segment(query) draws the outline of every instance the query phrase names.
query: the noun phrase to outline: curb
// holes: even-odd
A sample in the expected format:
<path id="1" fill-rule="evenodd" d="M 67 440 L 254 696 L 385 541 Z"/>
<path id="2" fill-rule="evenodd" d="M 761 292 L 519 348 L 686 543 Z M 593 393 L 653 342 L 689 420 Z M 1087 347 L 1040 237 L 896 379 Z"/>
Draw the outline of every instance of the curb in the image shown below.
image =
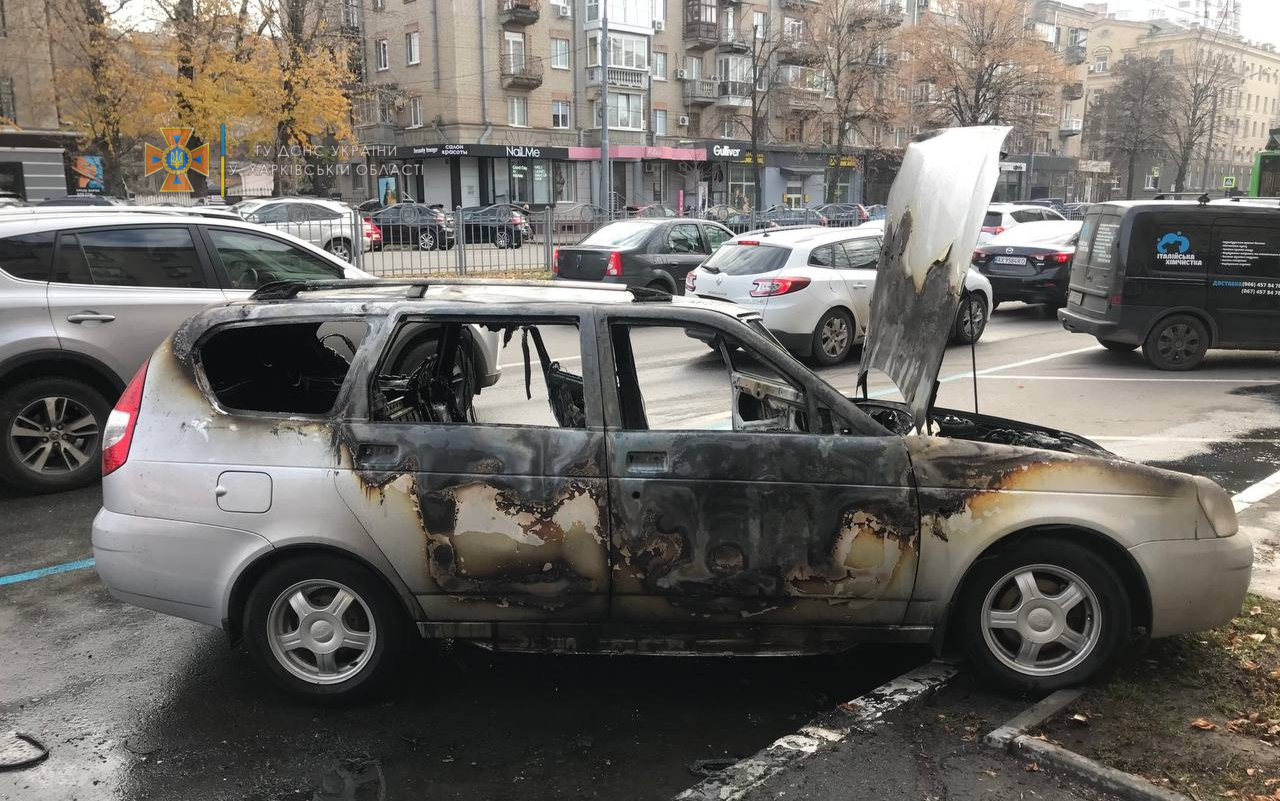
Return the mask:
<path id="1" fill-rule="evenodd" d="M 1083 688 L 1056 691 L 986 735 L 983 739 L 984 744 L 1004 750 L 1015 756 L 1032 759 L 1055 768 L 1059 771 L 1098 789 L 1129 801 L 1192 801 L 1186 796 L 1158 786 L 1138 776 L 1109 767 L 1053 743 L 1028 736 L 1025 732 L 1057 714 L 1084 694 Z"/>
<path id="2" fill-rule="evenodd" d="M 959 668 L 951 663 L 934 660 L 897 677 L 861 696 L 819 715 L 795 733 L 780 738 L 754 755 L 739 761 L 677 795 L 675 801 L 734 801 L 780 772 L 794 767 L 816 754 L 820 749 L 840 743 L 856 732 L 870 729 L 886 714 L 936 691 L 957 674 Z"/>

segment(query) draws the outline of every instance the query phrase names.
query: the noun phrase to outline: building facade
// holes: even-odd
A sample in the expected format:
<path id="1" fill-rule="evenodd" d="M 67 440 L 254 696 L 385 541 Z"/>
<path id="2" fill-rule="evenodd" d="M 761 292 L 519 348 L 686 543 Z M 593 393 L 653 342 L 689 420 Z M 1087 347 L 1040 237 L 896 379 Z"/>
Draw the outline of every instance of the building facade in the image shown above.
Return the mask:
<path id="1" fill-rule="evenodd" d="M 803 43 L 807 18 L 821 0 L 474 0 L 363 0 L 364 80 L 353 101 L 357 138 L 371 156 L 367 192 L 459 207 L 509 202 L 539 207 L 549 204 L 588 203 L 611 207 L 660 203 L 674 208 L 729 203 L 754 207 L 758 173 L 763 204 L 815 205 L 823 201 L 834 158 L 817 119 L 829 104 L 813 68 L 786 62 L 790 49 L 774 47 L 770 69 L 786 78 L 789 92 L 754 89 L 752 78 L 764 38 L 784 35 Z M 837 178 L 840 199 L 863 200 L 863 161 L 857 153 L 849 153 Z M 601 126 L 608 124 L 613 198 L 600 197 Z M 752 92 L 760 92 L 754 107 L 767 118 L 751 151 Z"/>
<path id="2" fill-rule="evenodd" d="M 1152 22 L 1162 20 L 1188 28 L 1196 25 L 1228 35 L 1237 36 L 1241 34 L 1240 17 L 1241 4 L 1245 0 L 1107 0 L 1103 2 L 1091 2 L 1084 5 L 1101 18 L 1138 22 Z M 1253 2 L 1272 2 L 1275 0 L 1253 0 Z"/>
<path id="3" fill-rule="evenodd" d="M 1141 55 L 1159 59 L 1175 72 L 1198 52 L 1201 58 L 1224 60 L 1229 74 L 1211 100 L 1211 120 L 1207 132 L 1194 153 L 1187 172 L 1184 192 L 1221 192 L 1231 187 L 1248 187 L 1257 151 L 1265 149 L 1269 130 L 1280 124 L 1280 56 L 1271 45 L 1254 45 L 1237 36 L 1226 35 L 1200 26 L 1186 27 L 1168 22 L 1134 22 L 1105 18 L 1096 23 L 1089 41 L 1090 61 L 1086 84 L 1087 106 L 1094 107 L 1118 82 L 1116 68 L 1126 57 Z M 1148 197 L 1170 189 L 1177 167 L 1168 156 L 1143 160 L 1136 166 L 1135 196 Z M 1120 197 L 1128 182 L 1124 164 L 1115 163 L 1111 169 L 1113 196 Z M 1086 159 L 1105 160 L 1100 138 L 1086 134 L 1084 144 Z"/>
<path id="4" fill-rule="evenodd" d="M 30 201 L 66 195 L 69 190 L 68 171 L 75 166 L 69 150 L 74 148 L 77 135 L 61 129 L 55 74 L 55 65 L 49 4 L 35 0 L 0 0 L 0 193 L 12 193 Z"/>

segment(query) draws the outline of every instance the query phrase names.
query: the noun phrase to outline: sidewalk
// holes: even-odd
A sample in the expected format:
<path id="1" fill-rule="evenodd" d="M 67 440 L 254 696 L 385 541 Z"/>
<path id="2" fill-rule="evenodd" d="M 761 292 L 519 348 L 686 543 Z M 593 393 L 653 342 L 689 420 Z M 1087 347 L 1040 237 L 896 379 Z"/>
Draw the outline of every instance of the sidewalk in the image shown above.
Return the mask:
<path id="1" fill-rule="evenodd" d="M 981 737 L 1025 709 L 1030 702 L 993 695 L 978 688 L 964 672 L 934 696 L 890 713 L 868 731 L 853 733 L 848 739 L 773 777 L 740 797 L 748 801 L 799 799 L 806 801 L 848 801 L 853 798 L 880 801 L 961 801 L 1021 799 L 1042 799 L 1046 801 L 1098 801 L 1109 798 L 1060 774 L 982 744 Z"/>
<path id="2" fill-rule="evenodd" d="M 1262 499 L 1253 502 L 1238 512 L 1240 533 L 1248 536 L 1253 540 L 1255 558 L 1250 591 L 1267 598 L 1280 601 L 1280 494 L 1272 494 Z"/>

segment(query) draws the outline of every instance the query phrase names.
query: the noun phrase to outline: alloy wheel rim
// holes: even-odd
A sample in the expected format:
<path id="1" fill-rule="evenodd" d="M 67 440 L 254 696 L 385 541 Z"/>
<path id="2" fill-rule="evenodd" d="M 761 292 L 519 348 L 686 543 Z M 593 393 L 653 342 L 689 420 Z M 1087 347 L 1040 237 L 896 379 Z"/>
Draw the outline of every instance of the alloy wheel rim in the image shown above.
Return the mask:
<path id="1" fill-rule="evenodd" d="M 1188 360 L 1199 350 L 1200 340 L 1198 333 L 1189 325 L 1180 323 L 1168 327 L 1162 330 L 1157 342 L 1159 354 L 1170 362 L 1177 363 Z"/>
<path id="2" fill-rule="evenodd" d="M 971 298 L 962 310 L 961 327 L 967 339 L 975 339 L 978 332 L 978 325 L 979 321 L 982 317 L 982 302 L 976 298 Z"/>
<path id="3" fill-rule="evenodd" d="M 97 420 L 85 406 L 76 400 L 60 396 L 37 399 L 25 407 L 15 416 L 10 426 L 9 435 L 11 446 L 24 467 L 33 472 L 44 474 L 63 474 L 73 472 L 93 462 L 98 447 L 100 432 Z"/>
<path id="4" fill-rule="evenodd" d="M 327 685 L 341 683 L 357 675 L 366 665 L 377 644 L 378 630 L 366 602 L 346 585 L 330 580 L 313 579 L 298 582 L 281 592 L 274 601 L 267 617 L 267 639 L 273 654 L 281 666 L 293 676 L 309 683 Z"/>
<path id="5" fill-rule="evenodd" d="M 983 638 L 990 652 L 1004 665 L 1021 674 L 1037 676 L 1059 675 L 1072 669 L 1088 658 L 1100 641 L 1102 622 L 1100 606 L 1093 590 L 1077 574 L 1058 566 L 1039 564 L 1016 568 L 994 583 L 983 602 L 981 617 Z"/>
<path id="6" fill-rule="evenodd" d="M 508 242 L 508 235 L 504 232 L 499 232 L 495 241 L 498 247 L 505 247 Z"/>
<path id="7" fill-rule="evenodd" d="M 350 254 L 348 249 L 345 244 L 339 242 L 333 244 L 331 247 L 332 254 L 342 259 L 348 259 Z"/>
<path id="8" fill-rule="evenodd" d="M 820 338 L 822 349 L 829 357 L 839 356 L 847 348 L 849 335 L 848 327 L 844 319 L 838 316 L 833 316 L 824 323 Z"/>
<path id="9" fill-rule="evenodd" d="M 435 242 L 434 238 L 430 232 L 423 232 L 420 236 L 420 246 L 422 249 L 429 250 L 434 249 Z"/>

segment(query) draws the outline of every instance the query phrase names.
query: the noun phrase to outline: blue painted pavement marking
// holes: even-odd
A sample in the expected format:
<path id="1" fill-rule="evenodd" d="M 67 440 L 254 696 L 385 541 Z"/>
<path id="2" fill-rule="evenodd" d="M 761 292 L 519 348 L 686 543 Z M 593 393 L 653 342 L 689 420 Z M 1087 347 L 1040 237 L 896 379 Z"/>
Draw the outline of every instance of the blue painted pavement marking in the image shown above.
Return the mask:
<path id="1" fill-rule="evenodd" d="M 47 567 L 4 576 L 0 576 L 0 586 L 8 585 L 36 579 L 55 574 L 92 567 L 95 562 L 93 558 L 55 565 Z"/>

